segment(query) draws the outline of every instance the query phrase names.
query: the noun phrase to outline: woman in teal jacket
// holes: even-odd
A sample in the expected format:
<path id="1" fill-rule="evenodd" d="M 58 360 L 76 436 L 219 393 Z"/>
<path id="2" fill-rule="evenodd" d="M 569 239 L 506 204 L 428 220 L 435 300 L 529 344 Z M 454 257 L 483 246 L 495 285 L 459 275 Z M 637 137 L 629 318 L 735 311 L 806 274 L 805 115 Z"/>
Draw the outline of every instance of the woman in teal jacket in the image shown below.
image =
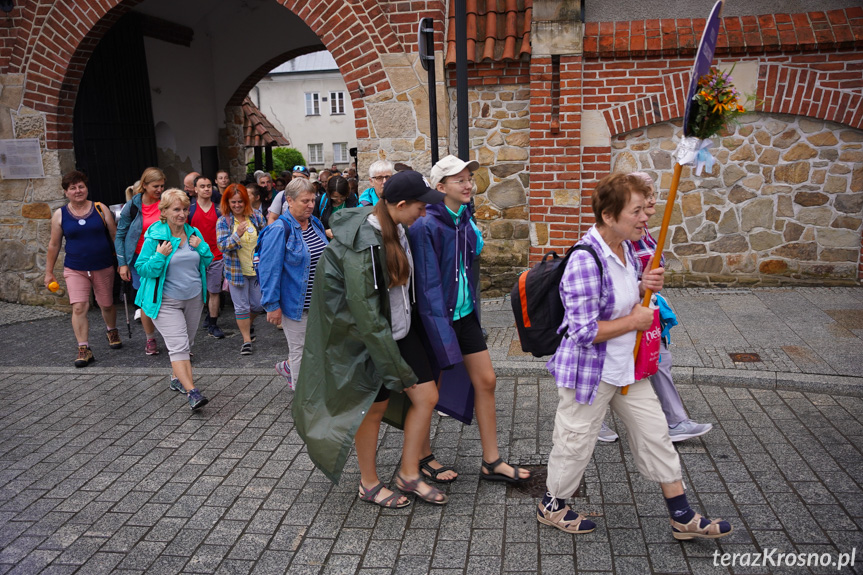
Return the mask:
<path id="1" fill-rule="evenodd" d="M 165 341 L 171 361 L 173 372 L 169 388 L 175 391 L 186 393 L 192 411 L 209 402 L 194 386 L 190 361 L 190 350 L 206 299 L 206 269 L 213 259 L 211 251 L 198 230 L 187 223 L 190 202 L 184 191 L 172 189 L 163 193 L 159 203 L 160 219 L 148 228 L 142 248 L 134 266 L 142 279 L 135 301 L 152 320 Z"/>

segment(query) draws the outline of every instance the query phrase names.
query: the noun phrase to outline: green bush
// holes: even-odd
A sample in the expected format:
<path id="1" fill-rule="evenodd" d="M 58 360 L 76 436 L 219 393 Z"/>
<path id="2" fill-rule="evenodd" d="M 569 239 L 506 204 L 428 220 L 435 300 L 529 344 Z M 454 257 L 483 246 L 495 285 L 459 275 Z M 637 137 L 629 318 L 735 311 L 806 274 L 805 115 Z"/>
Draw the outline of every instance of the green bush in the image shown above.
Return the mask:
<path id="1" fill-rule="evenodd" d="M 283 171 L 290 171 L 296 165 L 301 165 L 306 166 L 307 164 L 302 154 L 296 149 L 288 147 L 281 147 L 272 149 L 273 161 L 273 171 L 271 174 L 274 179 Z M 247 165 L 247 173 L 251 174 L 255 171 L 254 164 L 254 158 Z M 266 150 L 264 150 L 264 158 L 266 154 Z"/>

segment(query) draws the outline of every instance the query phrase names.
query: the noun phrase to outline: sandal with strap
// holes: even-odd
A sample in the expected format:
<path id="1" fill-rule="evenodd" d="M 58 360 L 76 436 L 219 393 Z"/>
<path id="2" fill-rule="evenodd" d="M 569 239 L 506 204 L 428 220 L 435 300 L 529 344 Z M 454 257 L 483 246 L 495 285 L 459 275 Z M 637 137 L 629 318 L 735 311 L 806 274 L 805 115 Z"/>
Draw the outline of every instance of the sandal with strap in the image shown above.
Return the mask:
<path id="1" fill-rule="evenodd" d="M 480 478 L 489 481 L 505 482 L 512 484 L 518 484 L 529 480 L 532 477 L 529 475 L 525 478 L 520 477 L 522 468 L 513 465 L 514 475 L 513 477 L 498 473 L 494 471 L 500 464 L 504 463 L 501 457 L 495 461 L 489 464 L 483 459 Z"/>
<path id="2" fill-rule="evenodd" d="M 385 486 L 381 481 L 376 486 L 367 490 L 360 482 L 358 495 L 361 500 L 386 508 L 393 508 L 397 509 L 407 507 L 410 503 L 409 499 L 400 504 L 398 500 L 403 496 L 398 493 L 394 493 L 382 500 L 378 501 L 376 497 Z"/>
<path id="3" fill-rule="evenodd" d="M 413 494 L 427 503 L 438 505 L 445 505 L 448 501 L 448 496 L 440 490 L 427 484 L 430 490 L 427 494 L 421 493 L 418 488 L 422 480 L 421 477 L 410 481 L 406 480 L 397 472 L 395 479 L 395 485 L 401 491 L 407 494 Z"/>
<path id="4" fill-rule="evenodd" d="M 692 519 L 687 523 L 681 523 L 674 520 L 670 519 L 673 531 L 673 537 L 678 540 L 705 539 L 716 539 L 728 535 L 733 531 L 733 527 L 726 521 L 719 519 L 713 520 L 703 526 L 701 525 L 702 519 L 708 520 L 701 515 L 696 513 Z M 728 527 L 728 531 L 723 531 L 724 526 Z"/>
<path id="5" fill-rule="evenodd" d="M 439 478 L 439 475 L 448 471 L 456 472 L 454 468 L 450 466 L 442 465 L 436 469 L 429 464 L 433 461 L 436 461 L 434 454 L 430 454 L 430 455 L 419 460 L 419 467 L 422 474 L 425 478 L 438 483 L 446 484 L 451 483 L 456 480 L 458 476 L 448 479 L 443 479 Z"/>

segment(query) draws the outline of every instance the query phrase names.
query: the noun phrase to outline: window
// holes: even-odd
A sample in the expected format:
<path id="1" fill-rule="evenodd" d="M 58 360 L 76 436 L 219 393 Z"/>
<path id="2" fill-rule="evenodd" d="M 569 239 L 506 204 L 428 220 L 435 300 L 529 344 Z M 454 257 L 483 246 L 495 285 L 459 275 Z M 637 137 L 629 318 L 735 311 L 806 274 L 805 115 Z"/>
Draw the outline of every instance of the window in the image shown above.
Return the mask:
<path id="1" fill-rule="evenodd" d="M 345 94 L 342 90 L 337 92 L 330 92 L 330 115 L 341 115 L 345 114 Z"/>
<path id="2" fill-rule="evenodd" d="M 309 164 L 324 164 L 323 151 L 323 143 L 318 143 L 316 144 L 309 144 Z"/>
<path id="3" fill-rule="evenodd" d="M 319 93 L 315 92 L 305 93 L 305 99 L 306 115 L 309 116 L 320 115 L 320 97 Z"/>
<path id="4" fill-rule="evenodd" d="M 348 154 L 348 147 L 347 143 L 341 142 L 343 143 L 334 143 L 333 146 L 334 158 L 333 163 L 349 163 Z"/>

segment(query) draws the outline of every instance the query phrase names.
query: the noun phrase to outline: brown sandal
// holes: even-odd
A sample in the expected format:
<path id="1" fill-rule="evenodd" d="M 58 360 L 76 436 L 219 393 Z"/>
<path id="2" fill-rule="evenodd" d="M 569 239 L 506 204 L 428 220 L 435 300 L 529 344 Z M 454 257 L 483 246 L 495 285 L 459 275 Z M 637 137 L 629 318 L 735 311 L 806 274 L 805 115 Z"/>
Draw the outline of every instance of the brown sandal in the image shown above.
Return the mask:
<path id="1" fill-rule="evenodd" d="M 376 486 L 367 490 L 360 482 L 358 495 L 360 500 L 372 503 L 385 508 L 404 508 L 411 504 L 409 499 L 402 503 L 397 502 L 403 496 L 396 492 L 382 500 L 378 501 L 376 497 L 385 486 L 381 481 Z"/>
<path id="2" fill-rule="evenodd" d="M 733 532 L 733 527 L 729 525 L 729 530 L 725 532 L 721 532 L 720 522 L 728 523 L 720 519 L 714 519 L 702 528 L 701 526 L 702 515 L 696 513 L 694 517 L 687 523 L 681 523 L 671 519 L 670 520 L 673 530 L 673 537 L 678 540 L 705 539 L 715 539 L 723 537 Z"/>
<path id="3" fill-rule="evenodd" d="M 406 480 L 397 472 L 395 479 L 396 487 L 401 491 L 407 494 L 413 494 L 424 501 L 436 505 L 445 505 L 448 501 L 448 496 L 440 490 L 430 485 L 426 484 L 430 490 L 427 494 L 423 494 L 419 491 L 418 487 L 422 480 L 422 476 L 410 481 Z"/>

